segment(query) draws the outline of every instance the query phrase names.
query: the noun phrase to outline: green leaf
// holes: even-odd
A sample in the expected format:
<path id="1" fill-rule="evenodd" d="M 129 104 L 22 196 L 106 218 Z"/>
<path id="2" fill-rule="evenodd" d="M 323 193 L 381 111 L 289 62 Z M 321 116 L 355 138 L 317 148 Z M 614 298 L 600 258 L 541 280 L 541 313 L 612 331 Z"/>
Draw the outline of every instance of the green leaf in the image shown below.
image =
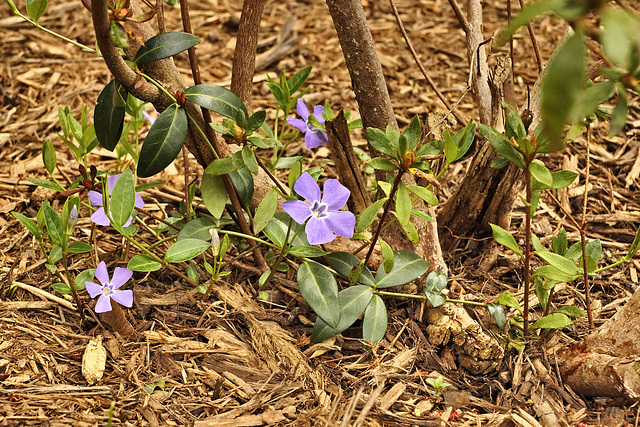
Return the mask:
<path id="1" fill-rule="evenodd" d="M 564 188 L 568 186 L 573 183 L 575 179 L 578 175 L 578 173 L 572 171 L 566 170 L 557 171 L 552 173 L 552 183 L 551 187 L 555 189 L 559 189 Z"/>
<path id="2" fill-rule="evenodd" d="M 421 125 L 419 117 L 415 115 L 408 127 L 405 130 L 403 134 L 406 138 L 407 142 L 407 150 L 414 149 L 420 141 L 421 131 Z"/>
<path id="3" fill-rule="evenodd" d="M 241 110 L 247 117 L 248 115 L 246 107 L 239 97 L 231 91 L 225 88 L 211 84 L 201 84 L 187 88 L 184 92 L 186 97 L 189 101 L 215 112 L 230 119 L 235 120 Z"/>
<path id="4" fill-rule="evenodd" d="M 543 277 L 549 280 L 556 282 L 562 282 L 569 283 L 576 279 L 576 278 L 581 276 L 578 274 L 568 274 L 564 272 L 556 267 L 552 265 L 545 265 L 538 268 L 534 273 L 534 277 Z"/>
<path id="5" fill-rule="evenodd" d="M 392 147 L 391 142 L 387 136 L 382 130 L 375 128 L 366 128 L 366 135 L 370 145 L 376 150 L 398 160 L 396 155 Z"/>
<path id="6" fill-rule="evenodd" d="M 176 157 L 180 153 L 186 137 L 188 124 L 187 115 L 184 109 L 177 104 L 172 104 L 164 111 L 159 116 L 151 127 L 146 137 L 140 153 L 137 171 L 139 177 L 149 177 L 164 170 Z"/>
<path id="7" fill-rule="evenodd" d="M 117 145 L 121 137 L 123 130 L 125 113 L 126 109 L 122 99 L 122 93 L 116 91 L 116 86 L 122 91 L 122 87 L 115 80 L 111 80 L 99 94 L 94 110 L 94 120 L 96 136 L 101 146 L 109 151 L 113 151 Z"/>
<path id="8" fill-rule="evenodd" d="M 338 327 L 340 316 L 340 312 L 338 304 L 338 287 L 335 279 L 328 269 L 322 265 L 312 261 L 308 261 L 301 264 L 297 273 L 297 281 L 300 292 L 304 299 L 314 311 L 326 324 L 332 328 Z"/>
<path id="9" fill-rule="evenodd" d="M 496 323 L 500 329 L 504 328 L 507 320 L 506 316 L 506 312 L 504 308 L 501 304 L 493 303 L 487 303 L 486 306 L 489 313 Z"/>
<path id="10" fill-rule="evenodd" d="M 236 171 L 230 172 L 228 176 L 237 194 L 240 201 L 245 207 L 249 206 L 252 200 L 254 191 L 254 183 L 253 176 L 249 170 L 245 167 L 244 167 Z"/>
<path id="11" fill-rule="evenodd" d="M 246 131 L 248 132 L 252 132 L 260 128 L 264 122 L 266 117 L 266 110 L 259 110 L 250 116 L 247 122 L 247 126 Z"/>
<path id="12" fill-rule="evenodd" d="M 319 248 L 313 246 L 305 245 L 296 245 L 298 246 L 293 246 L 289 249 L 288 254 L 301 258 L 311 258 L 323 256 L 328 255 L 329 253 Z"/>
<path id="13" fill-rule="evenodd" d="M 205 174 L 216 175 L 222 175 L 229 174 L 245 166 L 243 161 L 241 152 L 235 152 L 232 156 L 214 160 L 209 164 L 205 170 Z"/>
<path id="14" fill-rule="evenodd" d="M 517 310 L 521 313 L 523 311 L 520 305 L 516 299 L 510 294 L 505 291 L 499 295 L 493 302 L 499 304 L 516 309 Z"/>
<path id="15" fill-rule="evenodd" d="M 95 269 L 91 268 L 92 269 L 87 269 L 83 271 L 77 275 L 74 281 L 74 287 L 78 290 L 82 290 L 86 289 L 85 282 L 93 280 L 95 272 Z"/>
<path id="16" fill-rule="evenodd" d="M 201 189 L 201 193 L 203 201 L 209 212 L 213 217 L 219 219 L 222 215 L 226 206 L 227 192 L 224 182 L 221 176 L 208 173 L 206 169 L 205 172 L 202 176 Z"/>
<path id="17" fill-rule="evenodd" d="M 304 230 L 301 230 L 297 237 L 291 241 L 298 226 L 285 212 L 277 212 L 265 228 L 261 231 L 278 247 L 283 248 L 289 225 L 291 222 L 293 230 L 289 231 L 289 242 L 291 242 L 293 246 L 302 245 L 309 245 Z"/>
<path id="18" fill-rule="evenodd" d="M 640 226 L 637 231 L 634 239 L 630 247 L 628 252 L 623 259 L 625 262 L 629 262 L 637 252 L 640 247 Z"/>
<path id="19" fill-rule="evenodd" d="M 65 283 L 58 282 L 51 285 L 53 289 L 60 293 L 64 295 L 69 295 L 71 294 L 71 290 L 69 286 Z"/>
<path id="20" fill-rule="evenodd" d="M 478 127 L 484 138 L 488 140 L 499 154 L 522 169 L 525 168 L 524 158 L 522 152 L 503 135 L 499 133 L 494 129 L 484 124 L 479 124 Z"/>
<path id="21" fill-rule="evenodd" d="M 388 273 L 394 268 L 395 259 L 393 251 L 389 244 L 388 244 L 383 240 L 379 238 L 378 241 L 380 245 L 383 262 L 384 271 Z"/>
<path id="22" fill-rule="evenodd" d="M 413 223 L 409 222 L 409 223 L 402 225 L 403 230 L 410 241 L 415 244 L 418 242 L 419 238 L 417 230 L 414 225 Z"/>
<path id="23" fill-rule="evenodd" d="M 444 150 L 445 155 L 447 163 L 451 163 L 454 162 L 457 156 L 458 148 L 455 142 L 448 129 L 445 129 L 443 136 L 445 141 Z"/>
<path id="24" fill-rule="evenodd" d="M 153 258 L 148 255 L 144 254 L 138 254 L 131 258 L 127 264 L 127 268 L 133 271 L 143 272 L 147 272 L 156 271 L 162 268 L 162 263 L 158 262 Z"/>
<path id="25" fill-rule="evenodd" d="M 443 293 L 435 291 L 430 291 L 426 289 L 424 289 L 424 293 L 427 298 L 427 299 L 431 305 L 435 308 L 440 306 L 446 302 L 447 301 L 447 297 Z"/>
<path id="26" fill-rule="evenodd" d="M 534 291 L 537 298 L 543 310 L 546 310 L 547 308 L 549 297 L 549 291 L 545 285 L 545 282 L 541 277 L 537 276 L 534 279 Z M 550 281 L 546 281 L 548 283 L 555 283 Z"/>
<path id="27" fill-rule="evenodd" d="M 284 169 L 288 169 L 292 167 L 298 162 L 304 158 L 303 156 L 295 156 L 293 157 L 283 157 L 279 158 L 274 167 L 275 170 Z"/>
<path id="28" fill-rule="evenodd" d="M 409 221 L 411 216 L 412 206 L 412 202 L 409 196 L 408 191 L 406 185 L 401 181 L 398 187 L 395 199 L 397 217 L 400 224 L 405 226 Z"/>
<path id="29" fill-rule="evenodd" d="M 446 286 L 447 280 L 447 275 L 439 271 L 431 271 L 425 279 L 425 289 L 432 292 L 439 292 L 443 290 Z"/>
<path id="30" fill-rule="evenodd" d="M 209 242 L 198 239 L 189 238 L 177 241 L 169 247 L 164 257 L 165 261 L 173 263 L 183 262 L 193 258 L 205 252 L 210 246 Z"/>
<path id="31" fill-rule="evenodd" d="M 253 227 L 256 234 L 260 232 L 268 223 L 273 217 L 275 213 L 277 208 L 278 198 L 278 194 L 275 188 L 268 193 L 263 198 L 255 211 Z"/>
<path id="32" fill-rule="evenodd" d="M 356 285 L 340 291 L 338 295 L 338 304 L 340 308 L 339 323 L 335 329 L 330 326 L 320 318 L 316 319 L 312 334 L 311 341 L 315 343 L 324 341 L 342 332 L 352 325 L 364 311 L 370 302 L 373 296 L 373 292 L 372 288 L 362 285 Z"/>
<path id="33" fill-rule="evenodd" d="M 601 34 L 600 41 L 605 54 L 615 65 L 624 69 L 632 69 L 632 55 L 638 55 L 637 49 L 637 45 L 639 38 L 637 34 L 638 30 L 638 19 L 631 14 L 624 10 L 610 7 L 604 7 L 599 16 L 602 21 L 604 29 Z"/>
<path id="34" fill-rule="evenodd" d="M 569 116 L 582 88 L 586 69 L 584 36 L 581 30 L 577 32 L 564 41 L 553 56 L 548 66 L 542 81 L 541 92 L 541 107 L 546 135 L 549 140 L 549 150 L 553 152 L 562 148 L 564 126 L 569 123 Z"/>
<path id="35" fill-rule="evenodd" d="M 437 206 L 438 200 L 436 196 L 428 189 L 424 187 L 415 185 L 407 185 L 407 189 L 414 194 L 427 203 L 432 206 Z"/>
<path id="36" fill-rule="evenodd" d="M 495 224 L 490 224 L 493 232 L 493 237 L 496 242 L 505 246 L 513 251 L 513 252 L 522 257 L 522 254 L 517 244 L 513 235 L 506 230 Z"/>
<path id="37" fill-rule="evenodd" d="M 43 144 L 42 151 L 42 156 L 44 165 L 49 174 L 53 174 L 54 171 L 57 164 L 57 159 L 56 155 L 55 150 L 51 141 L 46 140 Z"/>
<path id="38" fill-rule="evenodd" d="M 381 289 L 401 285 L 412 282 L 426 273 L 431 264 L 413 252 L 406 250 L 394 251 L 394 258 L 395 260 L 393 269 L 387 274 L 382 267 L 378 269 L 375 279 L 376 283 L 376 288 Z"/>
<path id="39" fill-rule="evenodd" d="M 555 253 L 549 252 L 536 252 L 535 254 L 541 258 L 550 265 L 553 266 L 565 274 L 570 276 L 579 275 L 580 271 L 578 267 L 570 260 L 561 255 Z"/>
<path id="40" fill-rule="evenodd" d="M 358 216 L 356 226 L 356 231 L 361 232 L 368 228 L 373 222 L 377 217 L 379 211 L 388 199 L 389 198 L 384 198 L 377 201 L 370 205 Z"/>
<path id="41" fill-rule="evenodd" d="M 110 189 L 111 195 L 109 203 L 109 208 L 113 222 L 116 225 L 122 227 L 131 219 L 133 213 L 135 202 L 135 190 L 134 177 L 130 169 L 125 169 L 114 185 L 113 189 Z"/>
<path id="42" fill-rule="evenodd" d="M 177 237 L 177 241 L 185 239 L 196 239 L 209 242 L 211 239 L 210 229 L 216 227 L 217 222 L 208 216 L 201 216 L 186 223 L 179 232 Z"/>
<path id="43" fill-rule="evenodd" d="M 37 23 L 46 10 L 48 6 L 48 0 L 27 0 L 26 4 L 27 14 L 33 21 Z"/>
<path id="44" fill-rule="evenodd" d="M 374 169 L 388 171 L 394 171 L 398 169 L 398 166 L 389 160 L 384 158 L 377 157 L 368 161 L 367 164 L 370 167 Z"/>
<path id="45" fill-rule="evenodd" d="M 611 98 L 615 91 L 614 83 L 610 81 L 605 81 L 588 86 L 580 92 L 579 97 L 574 106 L 569 117 L 569 122 L 574 123 L 592 115 L 599 105 Z"/>
<path id="46" fill-rule="evenodd" d="M 371 343 L 376 343 L 384 338 L 388 324 L 388 317 L 386 307 L 382 298 L 378 295 L 374 295 L 367 306 L 364 313 L 362 325 L 363 335 L 364 340 Z"/>
<path id="47" fill-rule="evenodd" d="M 287 83 L 289 88 L 290 94 L 297 92 L 307 79 L 312 69 L 312 66 L 307 66 L 293 75 L 292 77 L 288 79 Z"/>
<path id="48" fill-rule="evenodd" d="M 58 213 L 53 210 L 48 202 L 44 202 L 42 206 L 43 210 L 44 218 L 49 236 L 53 244 L 62 247 L 65 240 L 65 236 L 61 218 Z"/>
<path id="49" fill-rule="evenodd" d="M 572 324 L 572 322 L 566 314 L 554 312 L 537 320 L 532 326 L 532 328 L 543 329 L 561 329 Z"/>
<path id="50" fill-rule="evenodd" d="M 534 178 L 541 183 L 546 185 L 550 187 L 553 185 L 553 178 L 551 173 L 541 161 L 535 158 L 529 165 L 529 170 Z"/>
<path id="51" fill-rule="evenodd" d="M 20 221 L 20 222 L 37 240 L 41 240 L 42 236 L 39 228 L 34 221 L 22 214 L 14 211 L 10 212 L 16 219 Z"/>
<path id="52" fill-rule="evenodd" d="M 135 57 L 134 62 L 139 65 L 171 57 L 191 48 L 200 42 L 200 39 L 192 34 L 180 32 L 162 32 L 152 37 L 146 41 L 144 46 L 140 47 Z"/>
<path id="53" fill-rule="evenodd" d="M 562 226 L 557 235 L 552 237 L 552 248 L 555 253 L 559 255 L 564 256 L 567 251 L 568 243 L 566 231 Z"/>
<path id="54" fill-rule="evenodd" d="M 626 123 L 627 119 L 628 107 L 628 97 L 626 91 L 620 91 L 617 101 L 613 111 L 610 123 L 610 127 L 609 136 L 613 136 L 620 132 L 624 127 Z"/>
<path id="55" fill-rule="evenodd" d="M 521 118 L 515 109 L 510 105 L 504 102 L 503 101 L 502 106 L 508 108 L 510 111 L 505 122 L 505 132 L 508 137 L 516 139 L 523 138 L 527 137 L 527 133 Z"/>
<path id="56" fill-rule="evenodd" d="M 586 314 L 583 310 L 577 307 L 573 306 L 564 306 L 554 310 L 554 313 L 562 313 L 568 315 L 566 316 L 575 317 L 584 317 Z"/>
<path id="57" fill-rule="evenodd" d="M 73 253 L 84 253 L 89 252 L 93 250 L 93 246 L 84 242 L 79 241 L 70 244 L 67 249 L 68 252 Z"/>
<path id="58" fill-rule="evenodd" d="M 28 181 L 36 185 L 55 191 L 60 192 L 65 191 L 65 190 L 61 185 L 56 182 L 54 182 L 42 179 L 29 179 Z"/>
<path id="59" fill-rule="evenodd" d="M 245 165 L 249 171 L 253 174 L 258 174 L 258 164 L 254 153 L 251 149 L 249 145 L 244 145 L 241 151 L 242 159 Z"/>
<path id="60" fill-rule="evenodd" d="M 343 278 L 348 279 L 354 266 L 360 263 L 360 259 L 351 253 L 338 251 L 327 255 L 326 262 Z M 363 266 L 361 274 L 357 281 L 359 283 L 371 287 L 375 287 L 375 282 L 372 274 L 368 267 Z"/>

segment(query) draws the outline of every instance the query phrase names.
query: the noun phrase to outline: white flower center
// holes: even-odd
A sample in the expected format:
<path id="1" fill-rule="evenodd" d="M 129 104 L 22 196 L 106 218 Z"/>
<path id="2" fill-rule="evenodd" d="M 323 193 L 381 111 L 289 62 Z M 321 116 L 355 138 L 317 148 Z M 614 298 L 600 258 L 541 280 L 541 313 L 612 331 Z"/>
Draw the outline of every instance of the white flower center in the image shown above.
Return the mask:
<path id="1" fill-rule="evenodd" d="M 318 218 L 322 218 L 327 215 L 326 214 L 327 210 L 327 205 L 318 201 L 315 201 L 311 207 L 311 211 L 314 216 Z"/>

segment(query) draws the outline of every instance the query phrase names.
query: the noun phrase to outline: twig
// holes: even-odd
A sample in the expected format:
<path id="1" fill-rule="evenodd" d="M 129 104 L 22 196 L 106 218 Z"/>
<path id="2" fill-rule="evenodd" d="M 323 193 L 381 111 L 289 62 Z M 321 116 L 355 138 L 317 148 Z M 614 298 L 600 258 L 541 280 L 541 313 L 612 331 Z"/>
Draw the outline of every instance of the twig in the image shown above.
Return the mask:
<path id="1" fill-rule="evenodd" d="M 454 116 L 460 125 L 464 125 L 467 121 L 458 113 L 454 109 L 437 87 L 435 83 L 428 74 L 424 66 L 420 60 L 415 50 L 403 24 L 394 0 L 389 0 L 394 15 L 399 28 L 404 38 L 408 48 L 416 64 L 432 89 L 445 106 Z"/>
<path id="2" fill-rule="evenodd" d="M 48 292 L 36 287 L 19 282 L 15 281 L 11 284 L 42 298 L 51 300 L 68 309 L 73 311 L 77 311 L 76 307 L 70 302 L 62 298 L 55 296 Z"/>
<path id="3" fill-rule="evenodd" d="M 543 68 L 543 64 L 542 57 L 540 52 L 539 45 L 535 36 L 531 23 L 527 23 L 527 27 L 533 47 L 537 62 L 538 68 L 539 73 L 541 73 Z M 519 0 L 520 6 L 522 10 L 524 8 L 524 4 L 523 0 Z M 512 64 L 516 64 L 513 61 L 513 56 L 512 59 Z"/>
<path id="4" fill-rule="evenodd" d="M 582 216 L 581 222 L 579 230 L 582 244 L 583 269 L 583 273 L 585 289 L 585 301 L 590 329 L 594 329 L 594 321 L 591 307 L 588 270 L 588 265 L 586 253 L 586 233 L 585 229 L 586 221 L 586 214 L 588 195 L 588 187 L 590 175 L 590 138 L 591 140 L 590 124 L 587 124 L 586 135 L 586 154 L 585 177 L 585 188 L 583 197 Z"/>
<path id="5" fill-rule="evenodd" d="M 470 25 L 468 21 L 461 8 L 457 2 L 457 0 L 448 0 L 464 32 L 468 35 L 470 31 Z"/>

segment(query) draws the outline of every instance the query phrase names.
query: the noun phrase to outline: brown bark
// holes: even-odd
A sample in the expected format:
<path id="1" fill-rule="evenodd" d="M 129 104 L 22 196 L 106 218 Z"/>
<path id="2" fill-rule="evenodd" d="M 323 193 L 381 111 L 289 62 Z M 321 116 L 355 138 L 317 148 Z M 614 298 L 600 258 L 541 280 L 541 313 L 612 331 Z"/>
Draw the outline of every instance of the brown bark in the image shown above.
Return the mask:
<path id="1" fill-rule="evenodd" d="M 375 49 L 374 41 L 367 23 L 361 1 L 357 0 L 327 0 L 327 4 L 336 29 L 361 115 L 364 128 L 372 127 L 384 130 L 389 125 L 397 128 L 397 124 L 380 62 Z M 447 273 L 447 267 L 443 260 L 436 228 L 433 224 L 417 218 L 412 218 L 412 222 L 418 231 L 419 239 L 417 244 L 410 242 L 401 228 L 397 223 L 388 229 L 383 238 L 392 243 L 395 249 L 404 249 L 413 251 L 430 262 L 432 269 Z M 423 211 L 435 218 L 433 209 L 420 202 L 414 207 Z M 406 174 L 402 179 L 406 184 L 415 185 L 414 177 Z M 384 178 L 383 175 L 376 178 L 380 180 Z M 380 153 L 372 153 L 374 157 Z"/>
<path id="2" fill-rule="evenodd" d="M 640 329 L 638 313 L 640 312 L 640 291 L 636 291 L 630 298 L 626 305 L 620 309 L 615 315 L 582 341 L 558 354 L 558 360 L 564 382 L 578 394 L 588 397 L 602 396 L 611 397 L 623 397 L 633 399 L 640 399 Z"/>

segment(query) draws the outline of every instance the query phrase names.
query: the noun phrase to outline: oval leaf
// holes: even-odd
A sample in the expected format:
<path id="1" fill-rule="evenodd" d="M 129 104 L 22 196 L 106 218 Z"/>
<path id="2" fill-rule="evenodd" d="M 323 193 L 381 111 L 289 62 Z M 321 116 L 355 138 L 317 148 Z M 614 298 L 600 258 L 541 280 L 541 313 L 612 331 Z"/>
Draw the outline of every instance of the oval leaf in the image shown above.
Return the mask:
<path id="1" fill-rule="evenodd" d="M 84 253 L 89 252 L 93 250 L 93 246 L 84 242 L 75 242 L 70 244 L 67 249 L 68 252 L 73 253 Z"/>
<path id="2" fill-rule="evenodd" d="M 360 259 L 351 253 L 338 251 L 330 254 L 326 257 L 326 262 L 343 278 L 348 279 L 354 266 L 360 263 Z M 357 281 L 358 283 L 372 287 L 376 285 L 372 274 L 366 266 L 363 266 L 362 272 Z"/>
<path id="3" fill-rule="evenodd" d="M 320 318 L 316 319 L 311 339 L 312 342 L 321 342 L 342 332 L 353 324 L 363 312 L 373 297 L 373 292 L 372 288 L 362 285 L 356 285 L 338 292 L 338 304 L 340 308 L 340 318 L 337 328 L 332 328 Z"/>
<path id="4" fill-rule="evenodd" d="M 322 265 L 312 261 L 308 261 L 300 265 L 297 274 L 297 281 L 300 292 L 304 299 L 319 317 L 328 325 L 333 328 L 338 326 L 340 316 L 338 302 L 338 287 L 335 279 L 328 269 Z"/>
<path id="5" fill-rule="evenodd" d="M 299 245 L 297 246 L 293 246 L 289 249 L 288 254 L 298 257 L 303 258 L 310 258 L 324 256 L 329 253 L 317 247 L 306 245 Z"/>
<path id="6" fill-rule="evenodd" d="M 246 107 L 239 97 L 233 92 L 223 87 L 211 84 L 201 84 L 187 88 L 184 92 L 186 97 L 189 101 L 208 109 L 235 121 L 239 111 L 242 111 L 248 117 Z"/>
<path id="7" fill-rule="evenodd" d="M 503 306 L 499 304 L 495 303 L 487 303 L 486 307 L 492 317 L 500 329 L 504 328 L 507 320 L 506 316 L 506 312 Z"/>
<path id="8" fill-rule="evenodd" d="M 64 234 L 61 217 L 51 207 L 48 202 L 42 205 L 44 218 L 48 233 L 51 240 L 56 246 L 62 247 L 63 244 Z"/>
<path id="9" fill-rule="evenodd" d="M 226 205 L 227 195 L 227 191 L 221 176 L 211 174 L 206 172 L 202 175 L 201 192 L 203 202 L 212 216 L 219 219 L 223 213 Z"/>
<path id="10" fill-rule="evenodd" d="M 176 263 L 186 261 L 200 255 L 210 247 L 210 243 L 202 240 L 190 238 L 192 239 L 185 239 L 178 241 L 168 248 L 164 258 L 167 262 Z"/>
<path id="11" fill-rule="evenodd" d="M 199 43 L 200 39 L 192 34 L 180 32 L 164 32 L 154 36 L 145 42 L 145 45 L 140 48 L 136 54 L 134 62 L 139 65 L 171 57 L 179 53 L 189 49 Z"/>
<path id="12" fill-rule="evenodd" d="M 249 206 L 253 197 L 254 189 L 254 183 L 253 176 L 249 170 L 245 167 L 244 167 L 236 171 L 229 173 L 228 176 L 231 181 L 240 201 L 245 207 Z"/>
<path id="13" fill-rule="evenodd" d="M 41 240 L 41 234 L 39 229 L 35 222 L 29 218 L 22 214 L 14 211 L 10 212 L 14 217 L 20 221 L 22 225 L 26 227 L 30 233 L 36 237 L 36 239 Z"/>
<path id="14" fill-rule="evenodd" d="M 272 189 L 261 201 L 257 208 L 255 212 L 253 225 L 254 229 L 254 233 L 259 233 L 268 223 L 274 215 L 276 211 L 277 207 L 278 198 L 278 194 L 276 190 Z"/>
<path id="15" fill-rule="evenodd" d="M 48 6 L 48 0 L 27 0 L 26 8 L 28 16 L 35 22 L 37 23 L 40 18 L 46 10 Z"/>
<path id="16" fill-rule="evenodd" d="M 371 343 L 376 343 L 383 339 L 387 329 L 388 323 L 388 317 L 386 307 L 382 298 L 377 295 L 373 295 L 373 297 L 365 310 L 364 314 L 362 327 L 363 329 L 363 339 Z"/>
<path id="17" fill-rule="evenodd" d="M 393 269 L 387 274 L 383 268 L 379 268 L 375 276 L 376 288 L 380 289 L 410 283 L 426 273 L 429 268 L 430 264 L 425 260 L 413 252 L 406 250 L 394 251 L 394 258 L 395 260 Z"/>
<path id="18" fill-rule="evenodd" d="M 154 259 L 148 255 L 144 254 L 135 255 L 127 264 L 127 268 L 133 271 L 143 272 L 147 272 L 156 271 L 162 268 L 162 264 Z"/>
<path id="19" fill-rule="evenodd" d="M 404 226 L 404 225 L 408 224 L 411 216 L 412 204 L 411 200 L 408 193 L 406 185 L 402 182 L 400 182 L 397 191 L 395 199 L 397 217 L 400 224 Z"/>
<path id="20" fill-rule="evenodd" d="M 211 228 L 216 226 L 216 221 L 206 215 L 187 222 L 176 237 L 178 241 L 185 239 L 196 239 L 206 241 L 211 241 L 211 235 L 209 231 Z"/>
<path id="21" fill-rule="evenodd" d="M 146 137 L 140 153 L 137 171 L 139 177 L 149 177 L 164 170 L 176 157 L 179 153 L 184 143 L 186 137 L 188 122 L 185 110 L 177 104 L 172 104 L 157 118 Z"/>
<path id="22" fill-rule="evenodd" d="M 135 187 L 133 174 L 129 169 L 125 169 L 114 185 L 113 189 L 110 189 L 111 195 L 109 202 L 109 208 L 114 225 L 122 227 L 132 218 L 135 202 Z"/>
<path id="23" fill-rule="evenodd" d="M 523 256 L 517 244 L 513 235 L 506 230 L 495 224 L 490 224 L 493 231 L 493 237 L 496 242 L 505 246 L 510 249 L 519 256 Z"/>
<path id="24" fill-rule="evenodd" d="M 561 329 L 572 324 L 572 322 L 566 314 L 554 312 L 537 320 L 532 326 L 533 328 L 546 329 Z"/>
<path id="25" fill-rule="evenodd" d="M 375 202 L 367 207 L 357 218 L 356 231 L 361 232 L 370 226 L 377 217 L 379 211 L 388 199 L 389 198 L 383 198 Z"/>
<path id="26" fill-rule="evenodd" d="M 120 102 L 114 102 L 115 97 L 121 97 L 121 93 L 116 93 L 116 80 L 111 80 L 99 95 L 94 110 L 94 125 L 96 136 L 101 146 L 110 151 L 114 150 L 118 143 L 122 134 L 124 122 L 125 111 L 126 109 L 124 103 Z"/>

